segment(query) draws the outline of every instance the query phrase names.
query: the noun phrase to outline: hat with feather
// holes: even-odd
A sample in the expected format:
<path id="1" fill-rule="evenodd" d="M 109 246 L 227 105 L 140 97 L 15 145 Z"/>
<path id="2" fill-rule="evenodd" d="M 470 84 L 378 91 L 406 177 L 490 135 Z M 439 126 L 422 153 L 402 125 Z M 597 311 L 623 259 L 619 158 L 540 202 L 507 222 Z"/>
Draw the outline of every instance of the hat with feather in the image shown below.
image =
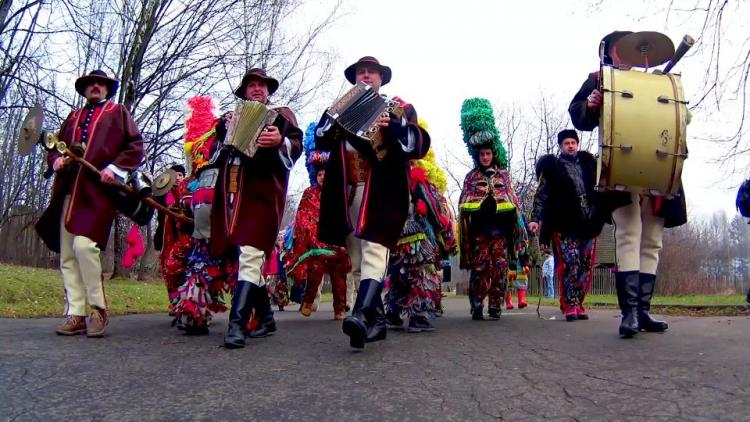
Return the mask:
<path id="1" fill-rule="evenodd" d="M 317 172 L 322 169 L 324 169 L 329 157 L 329 153 L 320 151 L 316 149 L 315 140 L 315 133 L 316 123 L 312 122 L 307 127 L 303 141 L 303 147 L 306 158 L 306 167 L 308 172 L 310 183 L 313 186 L 317 184 Z"/>
<path id="2" fill-rule="evenodd" d="M 491 149 L 493 153 L 493 161 L 502 169 L 507 169 L 508 165 L 507 153 L 503 145 L 496 123 L 491 104 L 486 98 L 470 98 L 463 101 L 461 112 L 461 126 L 463 133 L 463 139 L 474 162 L 475 167 L 479 167 L 478 153 L 480 149 Z"/>

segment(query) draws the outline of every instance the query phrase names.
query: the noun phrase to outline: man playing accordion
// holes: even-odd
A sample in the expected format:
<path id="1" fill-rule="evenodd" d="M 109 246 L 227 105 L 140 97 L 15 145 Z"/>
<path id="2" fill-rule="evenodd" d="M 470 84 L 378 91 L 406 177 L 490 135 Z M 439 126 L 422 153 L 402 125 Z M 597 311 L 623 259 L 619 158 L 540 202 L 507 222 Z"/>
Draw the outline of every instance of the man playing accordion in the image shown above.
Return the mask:
<path id="1" fill-rule="evenodd" d="M 239 247 L 239 261 L 238 280 L 233 297 L 227 334 L 223 342 L 227 348 L 240 348 L 245 346 L 245 338 L 266 336 L 276 330 L 270 299 L 261 274 L 261 268 L 265 254 L 270 254 L 276 240 L 285 204 L 289 172 L 301 152 L 302 131 L 298 128 L 295 114 L 288 107 L 274 107 L 279 116 L 259 134 L 257 141 L 257 150 L 252 158 L 233 148 L 224 148 L 218 159 L 219 173 L 211 219 L 211 233 L 212 253 L 219 254 L 232 244 Z M 256 68 L 247 72 L 234 94 L 241 99 L 271 105 L 268 99 L 280 86 L 277 80 L 266 75 L 265 70 Z M 252 310 L 259 320 L 258 328 L 249 333 L 245 332 Z M 234 114 L 233 119 L 241 117 Z"/>
<path id="2" fill-rule="evenodd" d="M 346 247 L 351 259 L 353 277 L 361 279 L 356 300 L 351 315 L 345 318 L 342 326 L 344 333 L 350 337 L 350 346 L 363 349 L 365 343 L 385 339 L 386 325 L 382 296 L 382 283 L 387 267 L 388 248 L 396 246 L 408 214 L 409 202 L 409 189 L 408 182 L 409 160 L 423 157 L 429 148 L 430 140 L 428 133 L 417 125 L 417 113 L 411 105 L 397 99 L 404 111 L 402 118 L 393 113 L 382 113 L 376 122 L 382 134 L 385 155 L 380 155 L 365 141 L 342 127 L 326 112 L 316 128 L 316 147 L 330 152 L 325 179 L 322 189 L 319 228 L 319 239 L 324 242 Z M 351 84 L 365 84 L 376 92 L 391 80 L 391 69 L 370 56 L 365 56 L 345 69 L 345 77 Z"/>

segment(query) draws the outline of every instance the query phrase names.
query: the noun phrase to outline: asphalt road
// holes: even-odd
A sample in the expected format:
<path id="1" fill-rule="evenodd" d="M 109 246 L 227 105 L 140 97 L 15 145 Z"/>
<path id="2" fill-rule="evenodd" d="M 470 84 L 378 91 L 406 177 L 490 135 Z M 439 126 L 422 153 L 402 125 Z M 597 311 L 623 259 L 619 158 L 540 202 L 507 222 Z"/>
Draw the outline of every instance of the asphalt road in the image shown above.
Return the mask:
<path id="1" fill-rule="evenodd" d="M 221 347 L 227 317 L 216 319 L 209 336 L 187 337 L 170 326 L 166 314 L 114 317 L 105 339 L 69 338 L 54 335 L 57 319 L 14 320 L 0 319 L 0 421 L 11 420 L 248 420 L 267 421 L 472 420 L 750 420 L 750 317 L 669 317 L 670 331 L 664 334 L 640 334 L 632 340 L 621 340 L 616 334 L 618 320 L 615 311 L 591 311 L 591 321 L 564 322 L 554 308 L 542 309 L 545 316 L 557 316 L 556 320 L 539 319 L 533 310 L 507 312 L 500 321 L 471 321 L 465 301 L 448 300 L 446 316 L 436 321 L 437 332 L 414 334 L 390 330 L 386 341 L 368 345 L 364 351 L 351 350 L 338 322 L 332 320 L 330 304 L 308 319 L 295 312 L 276 312 L 279 330 L 272 338 L 250 340 L 247 349 L 227 350 Z"/>

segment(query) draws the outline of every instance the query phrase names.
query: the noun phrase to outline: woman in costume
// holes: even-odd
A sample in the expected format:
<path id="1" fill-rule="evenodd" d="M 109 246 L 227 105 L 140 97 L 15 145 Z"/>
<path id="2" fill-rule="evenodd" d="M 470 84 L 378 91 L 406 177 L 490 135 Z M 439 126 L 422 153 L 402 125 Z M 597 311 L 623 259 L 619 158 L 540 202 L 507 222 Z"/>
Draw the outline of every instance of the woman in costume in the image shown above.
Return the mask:
<path id="1" fill-rule="evenodd" d="M 524 267 L 528 238 L 517 197 L 511 183 L 506 152 L 502 144 L 489 100 L 481 98 L 472 98 L 464 101 L 461 111 L 461 123 L 464 140 L 476 166 L 466 175 L 459 202 L 460 220 L 460 268 L 470 270 L 469 296 L 473 320 L 483 320 L 483 300 L 488 297 L 488 316 L 493 319 L 500 318 L 502 300 L 506 289 L 510 269 L 522 279 L 525 275 Z"/>
<path id="2" fill-rule="evenodd" d="M 192 109 L 192 113 L 186 121 L 186 132 L 185 151 L 191 162 L 192 172 L 188 186 L 192 195 L 191 205 L 194 221 L 194 229 L 192 235 L 192 248 L 188 257 L 184 283 L 180 286 L 174 299 L 176 320 L 182 324 L 188 334 L 207 334 L 212 313 L 223 312 L 227 310 L 223 292 L 229 291 L 236 283 L 237 271 L 236 251 L 231 250 L 225 256 L 212 257 L 209 250 L 210 230 L 210 216 L 218 170 L 210 165 L 210 159 L 220 146 L 217 136 L 226 131 L 226 117 L 216 118 L 213 113 L 213 105 L 211 97 L 199 96 L 188 100 L 188 106 Z"/>
<path id="3" fill-rule="evenodd" d="M 386 317 L 390 326 L 399 327 L 403 326 L 402 314 L 409 318 L 408 332 L 413 333 L 434 331 L 434 327 L 429 320 L 435 317 L 440 310 L 441 302 L 442 263 L 445 257 L 456 253 L 456 244 L 453 232 L 454 226 L 443 194 L 447 185 L 445 173 L 436 165 L 434 152 L 430 149 L 424 159 L 417 160 L 413 163 L 410 175 L 410 186 L 411 200 L 408 218 L 396 247 L 390 251 L 390 258 L 388 274 L 388 291 L 386 295 Z M 427 131 L 426 124 L 420 119 L 419 124 Z"/>
<path id="4" fill-rule="evenodd" d="M 345 248 L 327 244 L 318 240 L 318 223 L 320 212 L 320 203 L 321 189 L 325 176 L 325 168 L 329 154 L 315 150 L 314 130 L 316 125 L 313 123 L 308 126 L 303 143 L 311 186 L 304 191 L 296 213 L 292 238 L 292 247 L 290 252 L 284 256 L 284 267 L 289 278 L 295 280 L 294 284 L 306 283 L 305 291 L 300 312 L 305 316 L 310 316 L 316 307 L 314 303 L 321 283 L 326 272 L 330 277 L 333 296 L 334 319 L 343 320 L 346 314 L 346 275 L 351 269 L 351 263 Z"/>

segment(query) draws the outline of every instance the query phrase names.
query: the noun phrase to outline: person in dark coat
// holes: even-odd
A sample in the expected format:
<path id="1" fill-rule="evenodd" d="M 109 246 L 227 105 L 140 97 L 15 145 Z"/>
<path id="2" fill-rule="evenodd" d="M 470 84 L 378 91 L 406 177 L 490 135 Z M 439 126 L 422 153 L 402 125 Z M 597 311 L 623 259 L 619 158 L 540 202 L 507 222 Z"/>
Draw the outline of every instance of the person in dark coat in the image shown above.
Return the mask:
<path id="1" fill-rule="evenodd" d="M 650 306 L 655 286 L 659 253 L 662 247 L 663 229 L 683 225 L 687 220 L 684 190 L 680 189 L 678 195 L 670 199 L 662 197 L 624 192 L 611 192 L 601 198 L 599 205 L 604 209 L 613 209 L 611 216 L 616 228 L 615 234 L 617 267 L 616 278 L 616 286 L 622 317 L 619 332 L 625 338 L 631 337 L 639 331 L 662 332 L 668 329 L 668 323 L 653 319 L 649 314 Z M 570 103 L 569 112 L 573 125 L 580 130 L 591 131 L 599 125 L 600 113 L 603 97 L 599 89 L 600 75 L 598 71 L 590 74 Z M 617 65 L 624 64 L 617 53 L 617 41 L 632 32 L 629 31 L 614 31 L 603 38 L 604 46 L 602 60 L 605 65 Z"/>
<path id="2" fill-rule="evenodd" d="M 118 82 L 99 69 L 75 80 L 76 91 L 86 99 L 86 105 L 70 113 L 62 125 L 58 136 L 69 148 L 83 151 L 83 158 L 102 171 L 100 176 L 74 163 L 54 149 L 47 154 L 48 165 L 56 174 L 50 203 L 34 228 L 51 251 L 60 252 L 60 264 L 65 292 L 66 303 L 65 312 L 66 318 L 56 331 L 59 335 L 73 335 L 86 333 L 89 337 L 102 337 L 108 323 L 106 299 L 102 282 L 100 254 L 106 247 L 117 209 L 113 202 L 117 190 L 109 185 L 116 182 L 115 176 L 125 181 L 129 173 L 140 166 L 144 156 L 142 137 L 126 107 L 110 101 L 117 91 Z M 85 318 L 87 302 L 91 307 L 88 323 Z"/>
<path id="3" fill-rule="evenodd" d="M 397 98 L 393 98 L 403 106 L 404 114 L 400 119 L 393 113 L 383 113 L 378 124 L 385 133 L 386 155 L 379 161 L 368 143 L 348 133 L 324 113 L 316 129 L 316 147 L 330 152 L 321 194 L 321 207 L 319 225 L 319 238 L 322 242 L 346 247 L 351 259 L 353 277 L 361 282 L 351 315 L 344 319 L 342 330 L 350 337 L 350 346 L 363 349 L 365 343 L 384 339 L 386 335 L 386 324 L 382 299 L 382 282 L 387 266 L 388 249 L 395 246 L 408 215 L 409 203 L 409 187 L 408 182 L 409 160 L 423 158 L 430 146 L 430 136 L 417 122 L 417 114 L 413 106 Z M 365 56 L 344 70 L 345 77 L 351 84 L 366 83 L 376 92 L 391 80 L 392 70 L 371 56 Z"/>
<path id="4" fill-rule="evenodd" d="M 219 171 L 211 214 L 211 246 L 213 255 L 220 255 L 233 245 L 238 246 L 240 251 L 238 277 L 229 318 L 228 331 L 223 342 L 227 348 L 244 348 L 246 336 L 255 337 L 267 336 L 276 330 L 270 299 L 261 274 L 261 268 L 265 254 L 270 254 L 277 238 L 286 200 L 286 194 L 290 170 L 301 153 L 302 132 L 298 127 L 296 117 L 290 108 L 273 105 L 268 99 L 280 86 L 277 80 L 268 76 L 264 69 L 254 68 L 247 72 L 234 94 L 241 99 L 261 102 L 274 107 L 280 116 L 257 139 L 258 149 L 253 159 L 230 148 L 221 150 L 217 163 Z M 253 309 L 259 321 L 259 327 L 248 334 L 245 329 Z"/>
<path id="5" fill-rule="evenodd" d="M 593 155 L 585 151 L 579 151 L 579 137 L 575 130 L 567 129 L 558 133 L 559 156 L 548 154 L 539 159 L 536 166 L 536 174 L 538 182 L 528 230 L 533 233 L 541 231 L 540 244 L 552 246 L 557 277 L 560 283 L 560 307 L 567 321 L 586 320 L 588 316 L 583 305 L 586 294 L 590 286 L 594 260 L 595 240 L 603 227 L 603 220 L 597 211 L 595 186 L 596 182 L 596 160 Z"/>

